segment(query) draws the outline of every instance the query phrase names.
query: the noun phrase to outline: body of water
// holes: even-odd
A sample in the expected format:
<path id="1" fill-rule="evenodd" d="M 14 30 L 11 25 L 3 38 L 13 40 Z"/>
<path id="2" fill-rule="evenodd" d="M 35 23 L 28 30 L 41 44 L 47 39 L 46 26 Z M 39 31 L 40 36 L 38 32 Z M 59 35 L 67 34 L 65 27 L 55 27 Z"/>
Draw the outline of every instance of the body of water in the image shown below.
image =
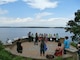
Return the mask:
<path id="1" fill-rule="evenodd" d="M 72 36 L 72 34 L 68 32 L 67 31 L 66 33 L 64 28 L 0 28 L 0 39 L 4 44 L 6 42 L 7 38 L 8 38 L 12 40 L 14 40 L 14 38 L 22 38 L 23 36 L 27 36 L 28 34 L 28 32 L 30 32 L 34 34 L 37 32 L 38 33 L 45 33 L 54 35 L 54 34 L 58 33 L 60 38 L 61 37 L 70 36 L 68 37 Z"/>

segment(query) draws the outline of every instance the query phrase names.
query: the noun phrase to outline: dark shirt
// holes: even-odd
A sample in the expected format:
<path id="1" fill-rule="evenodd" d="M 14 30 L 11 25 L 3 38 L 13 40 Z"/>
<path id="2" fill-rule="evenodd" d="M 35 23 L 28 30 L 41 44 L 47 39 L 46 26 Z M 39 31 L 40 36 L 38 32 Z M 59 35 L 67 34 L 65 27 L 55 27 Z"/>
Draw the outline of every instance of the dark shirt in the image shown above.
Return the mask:
<path id="1" fill-rule="evenodd" d="M 44 43 L 41 43 L 40 48 L 42 50 L 44 50 Z"/>
<path id="2" fill-rule="evenodd" d="M 21 46 L 21 42 L 17 42 L 17 46 Z"/>

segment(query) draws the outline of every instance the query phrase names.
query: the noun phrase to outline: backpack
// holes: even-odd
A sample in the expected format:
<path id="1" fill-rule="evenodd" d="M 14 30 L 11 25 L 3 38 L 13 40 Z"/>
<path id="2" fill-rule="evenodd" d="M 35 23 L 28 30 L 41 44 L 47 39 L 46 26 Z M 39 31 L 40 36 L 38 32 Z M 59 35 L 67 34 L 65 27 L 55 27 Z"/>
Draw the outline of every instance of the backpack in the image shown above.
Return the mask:
<path id="1" fill-rule="evenodd" d="M 48 54 L 46 56 L 47 59 L 53 59 L 54 57 L 54 55 Z"/>

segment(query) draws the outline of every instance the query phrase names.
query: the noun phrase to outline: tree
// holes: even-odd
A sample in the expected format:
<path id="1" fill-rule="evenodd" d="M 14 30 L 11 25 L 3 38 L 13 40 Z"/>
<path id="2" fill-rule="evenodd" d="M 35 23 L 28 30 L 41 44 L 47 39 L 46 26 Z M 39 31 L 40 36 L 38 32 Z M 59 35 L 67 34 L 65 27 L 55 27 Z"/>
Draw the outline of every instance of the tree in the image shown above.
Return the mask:
<path id="1" fill-rule="evenodd" d="M 65 29 L 67 30 L 65 31 L 69 31 L 74 34 L 75 37 L 80 37 L 80 10 L 76 10 L 78 11 L 74 13 L 76 14 L 74 14 L 75 16 L 74 20 L 72 20 L 68 21 L 67 26 Z"/>

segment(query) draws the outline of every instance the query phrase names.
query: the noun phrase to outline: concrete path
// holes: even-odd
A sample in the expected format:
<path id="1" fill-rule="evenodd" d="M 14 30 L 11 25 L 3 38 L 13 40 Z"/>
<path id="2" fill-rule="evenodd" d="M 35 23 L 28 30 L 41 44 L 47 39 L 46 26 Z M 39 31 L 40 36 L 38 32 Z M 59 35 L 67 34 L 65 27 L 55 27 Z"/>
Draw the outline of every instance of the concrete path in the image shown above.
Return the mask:
<path id="1" fill-rule="evenodd" d="M 21 53 L 17 53 L 16 49 L 16 45 L 13 46 L 12 49 L 8 48 L 5 49 L 9 51 L 13 54 L 18 55 L 26 57 L 28 57 L 36 59 L 46 59 L 46 57 L 44 56 L 40 56 L 40 43 L 39 41 L 38 45 L 34 45 L 34 42 L 24 42 L 22 43 L 23 49 L 23 53 L 19 54 Z M 45 51 L 45 55 L 48 54 L 54 54 L 56 48 L 58 43 L 56 42 L 46 42 L 47 48 L 48 48 L 46 52 Z M 72 48 L 74 47 L 70 47 Z M 63 46 L 63 45 L 62 44 L 62 46 Z M 75 49 L 73 49 L 73 50 L 74 50 Z"/>
<path id="2" fill-rule="evenodd" d="M 32 42 L 24 42 L 23 44 L 22 42 L 23 49 L 23 53 L 22 54 L 18 53 L 17 53 L 16 49 L 16 45 L 11 48 L 13 49 L 7 48 L 5 49 L 9 51 L 13 54 L 18 55 L 20 55 L 21 56 L 34 58 L 39 59 L 46 59 L 46 57 L 44 56 L 40 56 L 40 43 L 39 41 L 38 45 L 34 45 L 34 43 Z M 54 54 L 54 52 L 57 46 L 57 43 L 53 42 L 46 42 L 48 48 L 45 54 L 45 55 L 48 54 Z"/>

